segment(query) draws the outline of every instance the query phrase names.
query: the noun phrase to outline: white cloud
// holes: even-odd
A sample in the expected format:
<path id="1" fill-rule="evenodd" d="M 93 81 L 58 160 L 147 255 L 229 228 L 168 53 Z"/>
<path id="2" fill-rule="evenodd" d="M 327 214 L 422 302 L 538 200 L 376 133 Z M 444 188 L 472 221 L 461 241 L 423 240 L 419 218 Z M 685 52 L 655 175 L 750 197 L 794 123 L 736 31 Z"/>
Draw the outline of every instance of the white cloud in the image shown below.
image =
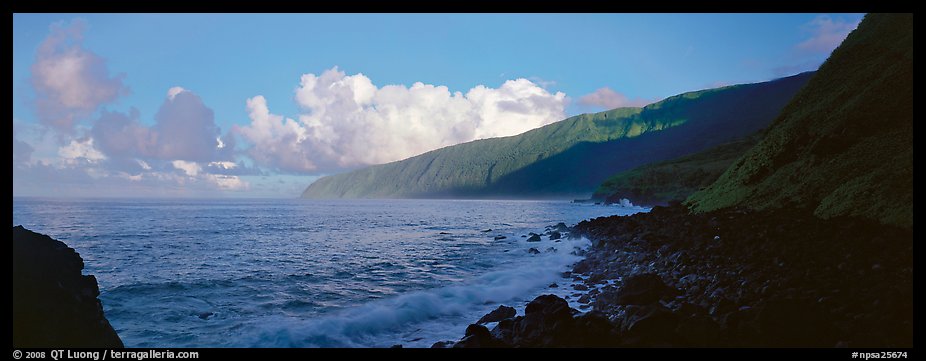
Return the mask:
<path id="1" fill-rule="evenodd" d="M 375 86 L 364 74 L 347 75 L 335 67 L 318 75 L 304 74 L 295 95 L 296 102 L 304 111 L 296 120 L 271 113 L 263 96 L 256 96 L 248 100 L 247 107 L 251 124 L 234 129 L 252 144 L 248 154 L 260 165 L 296 173 L 329 171 L 341 168 L 394 161 L 442 147 L 478 139 L 515 135 L 563 119 L 567 98 L 561 91 L 553 94 L 527 79 L 508 80 L 498 88 L 476 86 L 466 93 L 452 92 L 445 86 L 437 86 L 418 82 L 409 87 L 402 85 Z"/>
<path id="2" fill-rule="evenodd" d="M 38 47 L 35 61 L 31 67 L 31 82 L 35 92 L 35 107 L 38 118 L 42 123 L 49 125 L 62 132 L 69 133 L 73 131 L 74 123 L 80 118 L 88 115 L 97 109 L 100 105 L 112 102 L 122 95 L 128 94 L 129 90 L 122 82 L 124 75 L 110 76 L 104 59 L 81 46 L 86 23 L 77 19 L 68 25 L 58 23 L 51 25 L 51 32 Z"/>
<path id="3" fill-rule="evenodd" d="M 150 170 L 152 169 L 150 165 L 146 162 L 145 161 L 136 159 L 136 162 L 141 166 L 143 170 Z"/>
<path id="4" fill-rule="evenodd" d="M 183 170 L 186 174 L 186 175 L 195 177 L 201 171 L 201 167 L 197 163 L 193 162 L 189 162 L 181 160 L 175 160 L 171 163 L 176 169 Z"/>
<path id="5" fill-rule="evenodd" d="M 237 176 L 226 175 L 206 174 L 206 179 L 215 185 L 219 188 L 225 190 L 245 190 L 249 189 L 249 184 L 241 179 Z"/>
<path id="6" fill-rule="evenodd" d="M 811 53 L 819 53 L 828 54 L 837 47 L 848 35 L 853 30 L 858 26 L 859 21 L 850 22 L 840 19 L 834 19 L 827 15 L 819 15 L 807 24 L 804 25 L 805 31 L 809 32 L 813 35 L 795 46 L 800 51 Z"/>
<path id="7" fill-rule="evenodd" d="M 611 109 L 623 107 L 642 107 L 652 102 L 653 101 L 639 98 L 635 99 L 631 99 L 622 93 L 615 91 L 608 87 L 598 88 L 595 92 L 583 96 L 579 98 L 578 103 L 583 105 L 600 107 L 607 109 Z"/>
<path id="8" fill-rule="evenodd" d="M 237 164 L 233 162 L 226 161 L 223 161 L 219 162 L 210 162 L 207 166 L 220 168 L 228 170 L 237 168 L 238 164 Z"/>
<path id="9" fill-rule="evenodd" d="M 59 148 L 58 155 L 68 162 L 83 161 L 87 161 L 93 163 L 106 159 L 106 156 L 98 150 L 93 147 L 93 138 L 85 138 L 81 140 L 71 140 L 70 144 Z"/>
<path id="10" fill-rule="evenodd" d="M 169 101 L 170 100 L 174 100 L 175 96 L 183 92 L 187 91 L 187 90 L 181 87 L 177 86 L 170 88 L 167 93 Z"/>

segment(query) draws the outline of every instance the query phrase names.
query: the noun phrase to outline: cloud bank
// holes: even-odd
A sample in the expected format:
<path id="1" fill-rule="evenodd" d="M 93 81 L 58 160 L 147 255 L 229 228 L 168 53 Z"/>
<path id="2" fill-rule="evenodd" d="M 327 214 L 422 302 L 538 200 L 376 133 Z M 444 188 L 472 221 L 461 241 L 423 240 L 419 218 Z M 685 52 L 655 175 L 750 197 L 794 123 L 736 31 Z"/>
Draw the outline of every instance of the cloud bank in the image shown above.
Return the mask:
<path id="1" fill-rule="evenodd" d="M 179 87 L 169 89 L 167 97 L 155 116 L 155 125 L 151 127 L 144 126 L 138 119 L 140 114 L 134 109 L 128 114 L 116 112 L 103 112 L 102 116 L 96 121 L 91 131 L 101 150 L 114 157 L 135 157 L 145 159 L 181 160 L 205 162 L 220 160 L 229 160 L 233 157 L 234 139 L 230 135 L 220 139 L 220 128 L 216 125 L 213 111 L 204 104 L 198 95 Z"/>
<path id="2" fill-rule="evenodd" d="M 126 94 L 130 91 L 123 83 L 124 74 L 110 76 L 104 59 L 82 46 L 83 34 L 87 24 L 79 19 L 68 24 L 58 23 L 51 25 L 51 33 L 38 47 L 35 61 L 31 67 L 31 83 L 35 92 L 34 104 L 39 121 L 63 133 L 73 132 L 75 122 L 81 118 L 89 115 L 101 105 L 115 101 L 118 97 Z"/>
<path id="3" fill-rule="evenodd" d="M 497 89 L 479 85 L 466 92 L 452 92 L 446 87 L 417 82 L 410 87 L 399 85 L 376 86 L 363 74 L 348 75 L 334 67 L 319 75 L 304 74 L 295 93 L 295 100 L 302 110 L 295 119 L 271 113 L 266 99 L 259 95 L 246 101 L 250 124 L 235 127 L 234 131 L 252 144 L 247 153 L 259 164 L 275 170 L 293 173 L 321 173 L 355 166 L 384 163 L 402 159 L 442 147 L 478 139 L 513 135 L 563 119 L 568 98 L 561 92 L 551 93 L 527 79 L 508 80 Z"/>

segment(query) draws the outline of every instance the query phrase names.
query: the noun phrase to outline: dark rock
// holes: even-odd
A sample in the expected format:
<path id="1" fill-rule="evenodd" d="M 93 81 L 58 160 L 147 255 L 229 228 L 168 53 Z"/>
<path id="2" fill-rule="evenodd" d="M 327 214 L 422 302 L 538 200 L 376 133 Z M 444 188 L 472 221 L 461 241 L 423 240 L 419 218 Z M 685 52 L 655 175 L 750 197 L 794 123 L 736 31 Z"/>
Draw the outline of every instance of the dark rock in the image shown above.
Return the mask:
<path id="1" fill-rule="evenodd" d="M 814 301 L 797 299 L 788 299 L 777 297 L 769 300 L 758 314 L 758 325 L 760 334 L 770 347 L 832 347 L 838 340 L 833 337 L 832 325 L 826 317 L 827 312 Z"/>
<path id="2" fill-rule="evenodd" d="M 625 346 L 647 347 L 674 346 L 680 345 L 681 341 L 675 332 L 678 322 L 678 317 L 666 308 L 660 305 L 647 305 L 643 306 L 630 306 L 622 323 L 625 329 L 623 342 Z"/>
<path id="3" fill-rule="evenodd" d="M 597 311 L 591 311 L 575 317 L 574 322 L 572 339 L 568 346 L 573 347 L 615 347 L 619 345 L 620 341 L 616 328 L 610 323 L 606 315 Z"/>
<path id="4" fill-rule="evenodd" d="M 549 247 L 544 251 L 547 253 L 553 253 L 557 252 L 557 249 L 554 247 Z"/>
<path id="5" fill-rule="evenodd" d="M 550 233 L 549 238 L 551 240 L 556 240 L 561 238 L 562 237 L 561 233 L 557 231 L 554 231 Z"/>
<path id="6" fill-rule="evenodd" d="M 594 264 L 591 259 L 586 258 L 578 262 L 573 268 L 573 273 L 584 274 L 590 272 L 594 266 Z"/>
<path id="7" fill-rule="evenodd" d="M 540 236 L 535 234 L 533 235 L 531 235 L 527 240 L 527 242 L 540 242 L 541 240 Z"/>
<path id="8" fill-rule="evenodd" d="M 702 347 L 716 347 L 720 345 L 721 330 L 720 325 L 708 316 L 698 315 L 696 316 L 684 317 L 680 319 L 675 332 L 684 340 L 686 345 Z"/>
<path id="9" fill-rule="evenodd" d="M 466 328 L 465 335 L 461 340 L 453 345 L 453 348 L 493 348 L 501 347 L 505 346 L 492 336 L 487 328 L 483 325 L 471 324 Z"/>
<path id="10" fill-rule="evenodd" d="M 480 232 L 487 233 L 487 232 L 491 232 L 492 231 L 491 227 L 490 229 L 481 230 Z"/>
<path id="11" fill-rule="evenodd" d="M 103 314 L 102 305 L 98 298 L 99 290 L 95 277 L 82 275 L 83 261 L 77 252 L 63 243 L 44 235 L 27 230 L 21 226 L 15 226 L 13 233 L 13 346 L 19 348 L 48 348 L 52 347 L 75 348 L 87 347 L 98 348 L 120 348 L 124 345 Z"/>
<path id="12" fill-rule="evenodd" d="M 555 230 L 560 232 L 564 232 L 568 231 L 568 227 L 562 222 L 558 222 L 554 227 Z"/>
<path id="13" fill-rule="evenodd" d="M 583 295 L 578 299 L 578 302 L 582 304 L 586 304 L 590 303 L 591 300 L 590 299 L 591 296 L 587 294 Z"/>
<path id="14" fill-rule="evenodd" d="M 506 239 L 507 237 L 502 235 L 498 235 L 494 237 L 494 240 L 499 240 Z"/>
<path id="15" fill-rule="evenodd" d="M 455 343 L 452 341 L 438 341 L 433 344 L 430 348 L 452 348 Z"/>
<path id="16" fill-rule="evenodd" d="M 722 297 L 717 303 L 711 307 L 709 311 L 710 315 L 717 317 L 724 315 L 737 309 L 735 305 L 732 301 L 725 297 Z"/>
<path id="17" fill-rule="evenodd" d="M 497 335 L 502 336 L 501 342 L 518 347 L 545 347 L 568 346 L 573 343 L 574 329 L 574 322 L 573 317 L 578 311 L 570 308 L 565 300 L 554 295 L 540 295 L 526 306 L 524 316 L 520 317 L 499 322 Z"/>
<path id="18" fill-rule="evenodd" d="M 547 287 L 552 288 L 557 288 L 559 287 L 558 284 L 554 283 L 551 284 Z"/>
<path id="19" fill-rule="evenodd" d="M 449 235 L 452 233 L 446 232 L 442 232 L 444 231 L 438 233 L 441 235 Z"/>
<path id="20" fill-rule="evenodd" d="M 483 324 L 491 322 L 497 322 L 509 318 L 516 316 L 516 310 L 512 307 L 501 305 L 499 307 L 485 315 L 477 321 L 477 324 Z"/>
<path id="21" fill-rule="evenodd" d="M 675 294 L 674 290 L 667 286 L 657 274 L 649 273 L 631 276 L 625 279 L 622 286 L 618 289 L 616 303 L 623 305 L 641 305 L 655 303 L 664 297 L 671 296 Z"/>
<path id="22" fill-rule="evenodd" d="M 203 313 L 199 313 L 198 316 L 199 318 L 205 320 L 209 318 L 215 314 L 212 312 L 201 312 Z"/>
<path id="23" fill-rule="evenodd" d="M 580 291 L 586 291 L 589 289 L 586 285 L 582 284 L 574 284 L 573 287 L 573 289 Z"/>
<path id="24" fill-rule="evenodd" d="M 741 347 L 760 347 L 766 344 L 759 332 L 756 320 L 757 314 L 756 309 L 746 309 L 744 310 L 738 310 L 727 314 L 722 317 L 720 321 L 722 333 L 732 342 L 730 346 Z"/>
<path id="25" fill-rule="evenodd" d="M 531 247 L 528 251 L 528 253 L 533 254 L 539 254 L 541 253 L 538 249 Z"/>

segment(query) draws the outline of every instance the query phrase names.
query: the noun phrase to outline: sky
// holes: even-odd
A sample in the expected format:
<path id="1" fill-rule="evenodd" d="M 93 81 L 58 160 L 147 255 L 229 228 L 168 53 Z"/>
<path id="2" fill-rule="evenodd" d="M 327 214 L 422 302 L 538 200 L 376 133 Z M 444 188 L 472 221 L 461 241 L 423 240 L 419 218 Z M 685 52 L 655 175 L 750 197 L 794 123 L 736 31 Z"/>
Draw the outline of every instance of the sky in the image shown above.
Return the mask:
<path id="1" fill-rule="evenodd" d="M 626 106 L 642 106 L 683 92 L 741 83 L 759 82 L 816 69 L 858 23 L 864 14 L 13 14 L 13 196 L 64 197 L 298 197 L 306 186 L 321 176 L 408 158 L 434 149 L 479 139 L 515 135 L 574 115 Z"/>

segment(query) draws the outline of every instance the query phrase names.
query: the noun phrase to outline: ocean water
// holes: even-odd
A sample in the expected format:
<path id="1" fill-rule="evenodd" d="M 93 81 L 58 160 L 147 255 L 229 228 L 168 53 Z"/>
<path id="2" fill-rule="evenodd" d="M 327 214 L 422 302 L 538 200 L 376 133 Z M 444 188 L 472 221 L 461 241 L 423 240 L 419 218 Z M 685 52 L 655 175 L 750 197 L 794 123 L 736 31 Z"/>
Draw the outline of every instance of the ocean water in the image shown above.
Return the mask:
<path id="1" fill-rule="evenodd" d="M 105 314 L 128 347 L 388 347 L 399 343 L 406 347 L 428 347 L 436 341 L 460 339 L 467 325 L 501 304 L 515 307 L 521 315 L 526 302 L 545 292 L 568 296 L 574 308 L 576 297 L 563 273 L 581 258 L 574 253 L 589 245 L 586 239 L 551 240 L 544 235 L 541 242 L 528 243 L 522 235 L 544 232 L 544 227 L 563 221 L 570 226 L 586 218 L 648 211 L 643 207 L 576 204 L 563 201 L 414 200 L 155 200 L 137 199 L 61 200 L 30 198 L 13 198 L 13 223 L 62 241 L 78 251 L 86 263 L 84 273 L 98 277 Z M 527 252 L 533 246 L 540 254 Z"/>

